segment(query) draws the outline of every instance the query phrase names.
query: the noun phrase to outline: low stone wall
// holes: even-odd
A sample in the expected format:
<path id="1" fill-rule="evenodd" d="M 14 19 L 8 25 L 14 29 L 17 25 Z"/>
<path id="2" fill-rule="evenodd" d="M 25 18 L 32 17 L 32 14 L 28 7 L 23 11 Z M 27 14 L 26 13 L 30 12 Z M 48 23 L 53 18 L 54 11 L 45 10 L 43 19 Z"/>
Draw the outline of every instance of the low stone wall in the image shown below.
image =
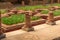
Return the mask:
<path id="1" fill-rule="evenodd" d="M 15 24 L 10 26 L 4 29 L 6 30 L 3 32 L 7 32 L 17 30 L 22 28 L 23 26 L 24 28 L 25 23 L 21 23 L 17 24 L 15 26 Z M 46 19 L 38 19 L 40 20 L 32 21 L 31 23 L 32 27 L 38 25 L 46 23 Z M 60 16 L 58 16 L 54 18 L 54 21 L 60 20 Z"/>
<path id="2" fill-rule="evenodd" d="M 6 26 L 4 32 L 15 31 L 13 30 L 22 29 L 20 28 L 24 27 L 25 23 L 20 23 L 18 24 L 14 25 L 16 24 L 12 25 L 10 25 L 8 26 L 7 24 L 7 28 Z M 47 21 L 43 19 L 40 20 L 33 21 L 32 20 L 31 25 L 34 26 L 45 23 Z"/>

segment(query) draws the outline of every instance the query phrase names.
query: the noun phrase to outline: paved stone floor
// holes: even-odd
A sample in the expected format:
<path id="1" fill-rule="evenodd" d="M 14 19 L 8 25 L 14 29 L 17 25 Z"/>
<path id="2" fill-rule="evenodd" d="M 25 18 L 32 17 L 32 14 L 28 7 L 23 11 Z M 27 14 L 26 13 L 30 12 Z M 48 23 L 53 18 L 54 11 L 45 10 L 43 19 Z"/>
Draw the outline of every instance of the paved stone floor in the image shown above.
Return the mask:
<path id="1" fill-rule="evenodd" d="M 26 32 L 22 30 L 13 31 L 13 32 L 6 33 L 7 37 L 1 40 L 51 40 L 55 38 L 60 37 L 60 20 L 58 21 L 56 21 L 56 25 L 52 25 L 54 26 L 45 24 L 35 26 L 34 25 L 35 31 L 30 32 Z"/>

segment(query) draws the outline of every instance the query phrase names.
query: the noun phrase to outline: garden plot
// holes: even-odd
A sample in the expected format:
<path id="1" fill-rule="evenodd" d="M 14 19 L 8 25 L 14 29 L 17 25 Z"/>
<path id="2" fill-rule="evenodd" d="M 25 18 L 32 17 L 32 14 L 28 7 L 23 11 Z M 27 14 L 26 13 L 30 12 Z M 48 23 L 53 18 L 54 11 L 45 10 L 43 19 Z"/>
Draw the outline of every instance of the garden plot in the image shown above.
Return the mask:
<path id="1" fill-rule="evenodd" d="M 25 20 L 25 15 L 24 14 L 20 14 L 18 15 L 12 15 L 9 17 L 3 17 L 2 19 L 2 23 L 8 25 L 16 24 L 19 23 L 23 23 Z M 41 18 L 34 16 L 30 18 L 32 19 L 30 20 L 37 20 Z"/>
<path id="2" fill-rule="evenodd" d="M 12 15 L 9 17 L 3 17 L 2 19 L 2 23 L 5 24 L 10 25 L 19 23 L 23 23 L 25 20 L 25 15 L 23 14 L 16 14 L 18 15 L 14 14 L 16 15 Z M 37 20 L 40 19 L 39 15 L 41 14 L 37 14 L 37 16 L 33 16 L 32 15 L 31 20 L 35 21 L 33 20 Z M 60 16 L 60 10 L 56 10 L 55 12 L 54 10 L 54 16 Z M 47 10 L 45 10 L 40 13 L 44 14 L 48 14 L 49 11 Z"/>
<path id="3" fill-rule="evenodd" d="M 24 22 L 25 22 L 25 16 L 23 12 L 22 14 L 16 13 L 15 14 L 13 13 L 11 15 L 10 14 L 7 16 L 6 17 L 2 17 L 2 25 L 4 28 L 7 28 L 6 30 L 9 29 L 9 30 L 13 30 L 13 29 L 20 29 L 22 25 L 24 25 Z M 40 17 L 40 16 L 32 16 L 30 17 L 31 18 L 31 21 L 34 21 L 32 22 L 32 25 L 40 24 L 40 23 L 45 23 L 47 18 L 47 14 L 49 13 L 49 10 L 43 10 L 43 11 L 41 11 L 41 14 L 45 14 L 46 16 L 43 15 L 43 16 Z M 33 7 L 31 6 L 32 8 L 29 7 L 28 5 L 25 9 L 23 9 L 24 7 L 20 8 L 20 9 L 18 8 L 18 12 L 21 9 L 22 10 L 23 9 L 25 11 L 29 10 L 29 11 L 32 10 L 34 13 L 35 9 L 39 9 L 40 6 L 37 6 L 37 7 L 34 6 Z M 52 12 L 54 13 L 54 16 L 56 17 L 56 16 L 60 16 L 60 9 L 59 10 L 56 10 Z M 3 16 L 4 14 L 9 14 L 7 13 L 7 10 L 5 10 L 3 11 L 1 10 L 2 13 L 1 13 Z M 40 21 L 41 17 L 43 18 L 46 17 L 45 19 L 43 19 L 43 21 Z M 56 18 L 58 20 L 59 19 L 60 20 L 60 17 Z M 28 7 L 30 8 L 28 9 Z M 38 14 L 38 15 L 40 15 L 40 14 Z M 14 28 L 12 28 L 13 26 Z M 18 25 L 15 25 L 18 24 Z M 3 26 L 6 26 L 6 27 Z M 37 21 L 37 20 L 39 20 Z M 21 25 L 21 24 L 23 24 Z M 19 26 L 17 27 L 17 26 Z M 34 7 L 34 8 L 33 8 Z M 45 7 L 46 8 L 46 7 Z M 47 7 L 48 8 L 48 7 Z M 27 9 L 26 8 L 27 8 Z M 42 9 L 42 8 L 41 8 Z M 25 9 L 26 9 L 26 10 Z M 40 12 L 39 13 L 40 13 Z M 33 15 L 34 15 L 34 14 Z M 37 14 L 36 14 L 37 15 Z M 8 28 L 7 27 L 8 27 Z M 12 28 L 12 29 L 11 29 Z"/>

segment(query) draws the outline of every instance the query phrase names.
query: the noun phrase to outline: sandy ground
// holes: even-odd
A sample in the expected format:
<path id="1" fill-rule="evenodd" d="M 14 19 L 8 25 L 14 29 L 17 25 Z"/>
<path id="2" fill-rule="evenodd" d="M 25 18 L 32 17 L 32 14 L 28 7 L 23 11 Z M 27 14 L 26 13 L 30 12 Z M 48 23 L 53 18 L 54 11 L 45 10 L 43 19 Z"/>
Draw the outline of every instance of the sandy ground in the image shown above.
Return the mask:
<path id="1" fill-rule="evenodd" d="M 34 26 L 35 31 L 30 32 L 22 31 L 24 30 L 19 30 L 11 32 L 5 33 L 6 34 L 6 38 L 1 40 L 51 40 L 55 38 L 60 37 L 60 20 L 58 21 L 56 21 L 56 25 L 52 25 L 54 26 L 45 24 Z"/>

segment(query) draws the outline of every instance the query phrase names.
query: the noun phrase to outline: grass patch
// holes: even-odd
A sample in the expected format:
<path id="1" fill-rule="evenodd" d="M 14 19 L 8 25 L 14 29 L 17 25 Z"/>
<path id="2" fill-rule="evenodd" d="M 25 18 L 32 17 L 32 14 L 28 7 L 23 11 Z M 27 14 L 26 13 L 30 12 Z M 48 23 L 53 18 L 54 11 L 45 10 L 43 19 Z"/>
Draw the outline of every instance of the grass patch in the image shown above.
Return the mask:
<path id="1" fill-rule="evenodd" d="M 60 16 L 60 10 L 56 10 L 58 11 L 54 11 L 54 16 Z"/>
<path id="2" fill-rule="evenodd" d="M 44 10 L 40 13 L 44 14 L 48 14 L 49 11 L 48 10 Z"/>
<path id="3" fill-rule="evenodd" d="M 57 11 L 53 11 L 55 17 L 56 16 L 60 16 L 60 10 L 55 10 Z M 50 12 L 48 10 L 44 10 L 43 12 L 42 10 L 42 14 L 48 14 Z"/>
<path id="4" fill-rule="evenodd" d="M 5 24 L 10 25 L 14 24 L 21 23 L 25 21 L 25 15 L 23 14 L 19 14 L 21 15 L 13 15 L 9 17 L 3 17 L 2 19 L 2 23 Z M 32 19 L 30 20 L 36 20 L 41 18 L 34 16 L 30 18 Z"/>
<path id="5" fill-rule="evenodd" d="M 29 10 L 33 10 L 32 11 L 36 9 L 44 8 L 48 8 L 49 6 L 37 5 L 33 6 L 24 6 L 20 7 L 22 6 L 16 8 L 19 10 L 27 10 L 25 11 Z"/>
<path id="6" fill-rule="evenodd" d="M 58 3 L 53 3 L 55 4 L 50 5 L 52 4 L 45 5 L 44 7 L 44 5 L 40 5 L 28 6 L 20 6 L 16 8 L 19 10 L 33 10 L 43 8 L 48 8 L 52 6 L 59 6 L 60 8 L 60 4 Z"/>

